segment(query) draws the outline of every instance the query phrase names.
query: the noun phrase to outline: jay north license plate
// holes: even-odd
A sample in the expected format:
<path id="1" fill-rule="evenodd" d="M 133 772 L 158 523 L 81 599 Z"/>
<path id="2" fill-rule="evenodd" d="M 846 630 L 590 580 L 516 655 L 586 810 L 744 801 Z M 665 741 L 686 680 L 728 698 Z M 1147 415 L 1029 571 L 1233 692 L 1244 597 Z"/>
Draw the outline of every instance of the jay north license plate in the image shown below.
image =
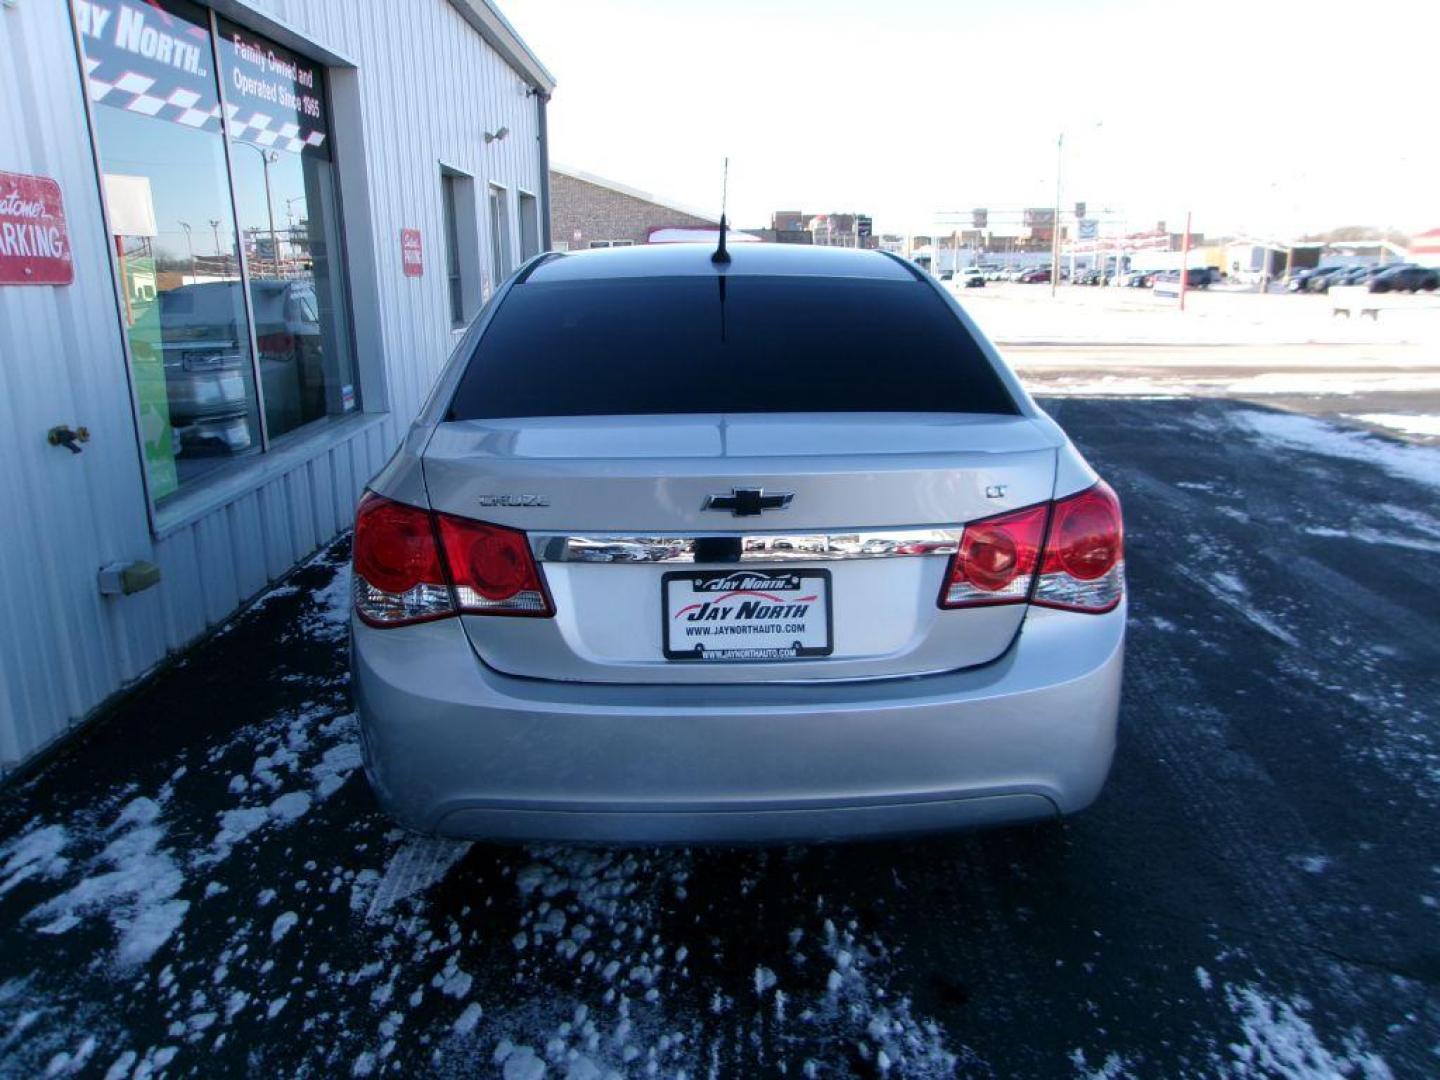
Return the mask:
<path id="1" fill-rule="evenodd" d="M 666 573 L 662 580 L 662 597 L 664 654 L 667 659 L 689 661 L 767 661 L 829 656 L 833 649 L 830 571 L 821 569 L 794 570 L 691 571 Z"/>

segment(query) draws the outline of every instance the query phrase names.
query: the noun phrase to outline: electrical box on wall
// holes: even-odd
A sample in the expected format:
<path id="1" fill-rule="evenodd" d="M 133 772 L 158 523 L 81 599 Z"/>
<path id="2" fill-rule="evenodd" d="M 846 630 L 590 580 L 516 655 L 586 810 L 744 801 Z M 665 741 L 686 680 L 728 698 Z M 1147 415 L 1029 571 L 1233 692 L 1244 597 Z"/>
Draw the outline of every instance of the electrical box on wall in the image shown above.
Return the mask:
<path id="1" fill-rule="evenodd" d="M 102 595 L 130 595 L 147 589 L 159 583 L 161 576 L 160 568 L 155 564 L 141 560 L 127 562 L 115 562 L 101 568 L 99 572 L 99 587 Z"/>

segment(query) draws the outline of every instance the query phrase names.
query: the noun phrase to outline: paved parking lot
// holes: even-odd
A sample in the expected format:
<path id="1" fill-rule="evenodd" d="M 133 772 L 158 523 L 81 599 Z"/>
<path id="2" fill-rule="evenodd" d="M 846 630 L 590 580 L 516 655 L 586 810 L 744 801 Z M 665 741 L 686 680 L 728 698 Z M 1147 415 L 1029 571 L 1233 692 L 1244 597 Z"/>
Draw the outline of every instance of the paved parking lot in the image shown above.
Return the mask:
<path id="1" fill-rule="evenodd" d="M 714 1075 L 1405 1077 L 1436 1074 L 1440 1055 L 1440 453 L 1230 401 L 1062 399 L 1048 404 L 1126 501 L 1132 622 L 1120 750 L 1111 783 L 1095 808 L 1063 825 L 907 843 L 747 851 L 499 848 L 409 837 L 381 819 L 360 773 L 345 673 L 346 550 L 341 542 L 138 693 L 0 801 L 0 1074 L 11 1075 Z"/>

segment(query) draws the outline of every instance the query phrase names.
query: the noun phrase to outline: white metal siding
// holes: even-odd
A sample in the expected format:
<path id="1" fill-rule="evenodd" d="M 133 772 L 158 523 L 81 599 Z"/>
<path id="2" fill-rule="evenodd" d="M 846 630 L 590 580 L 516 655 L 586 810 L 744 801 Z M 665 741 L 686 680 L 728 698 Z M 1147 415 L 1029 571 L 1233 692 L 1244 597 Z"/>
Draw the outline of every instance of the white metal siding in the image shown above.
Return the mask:
<path id="1" fill-rule="evenodd" d="M 373 250 L 348 250 L 349 261 L 378 282 L 378 344 L 387 383 L 383 391 L 361 383 L 371 408 L 388 397 L 389 417 L 377 424 L 351 423 L 349 437 L 317 448 L 206 515 L 155 540 L 148 526 L 110 263 L 69 20 L 59 0 L 0 9 L 0 170 L 53 176 L 62 188 L 77 275 L 71 287 L 0 287 L 0 617 L 0 770 L 29 757 L 172 652 L 195 639 L 348 525 L 358 493 L 389 454 L 451 352 L 439 180 L 439 162 L 474 175 L 479 198 L 490 181 L 504 186 L 511 201 L 511 251 L 519 251 L 515 190 L 541 191 L 536 104 L 517 73 L 443 0 L 246 0 L 247 7 L 285 24 L 323 50 L 352 59 L 357 69 L 370 206 L 343 209 L 368 216 Z M 151 559 L 163 569 L 160 586 L 130 597 L 105 599 L 97 590 L 98 567 L 118 559 Z M 419 279 L 402 276 L 399 239 L 402 227 L 422 230 L 426 273 Z M 46 430 L 58 423 L 89 426 L 93 438 L 78 457 L 45 443 Z M 489 225 L 483 202 L 476 210 L 480 264 L 489 267 Z M 509 127 L 508 138 L 485 145 L 482 132 Z"/>

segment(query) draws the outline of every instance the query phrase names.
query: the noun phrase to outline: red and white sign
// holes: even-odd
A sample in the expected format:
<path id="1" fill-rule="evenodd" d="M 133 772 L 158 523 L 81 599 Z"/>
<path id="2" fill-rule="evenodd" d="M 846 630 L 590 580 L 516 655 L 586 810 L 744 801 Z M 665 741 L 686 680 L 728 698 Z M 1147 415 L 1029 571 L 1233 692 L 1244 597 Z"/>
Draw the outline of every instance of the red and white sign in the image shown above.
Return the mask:
<path id="1" fill-rule="evenodd" d="M 401 229 L 401 238 L 402 261 L 405 277 L 419 277 L 423 275 L 423 259 L 421 233 L 416 229 Z"/>
<path id="2" fill-rule="evenodd" d="M 0 285 L 70 285 L 75 277 L 60 187 L 52 178 L 0 172 Z"/>

